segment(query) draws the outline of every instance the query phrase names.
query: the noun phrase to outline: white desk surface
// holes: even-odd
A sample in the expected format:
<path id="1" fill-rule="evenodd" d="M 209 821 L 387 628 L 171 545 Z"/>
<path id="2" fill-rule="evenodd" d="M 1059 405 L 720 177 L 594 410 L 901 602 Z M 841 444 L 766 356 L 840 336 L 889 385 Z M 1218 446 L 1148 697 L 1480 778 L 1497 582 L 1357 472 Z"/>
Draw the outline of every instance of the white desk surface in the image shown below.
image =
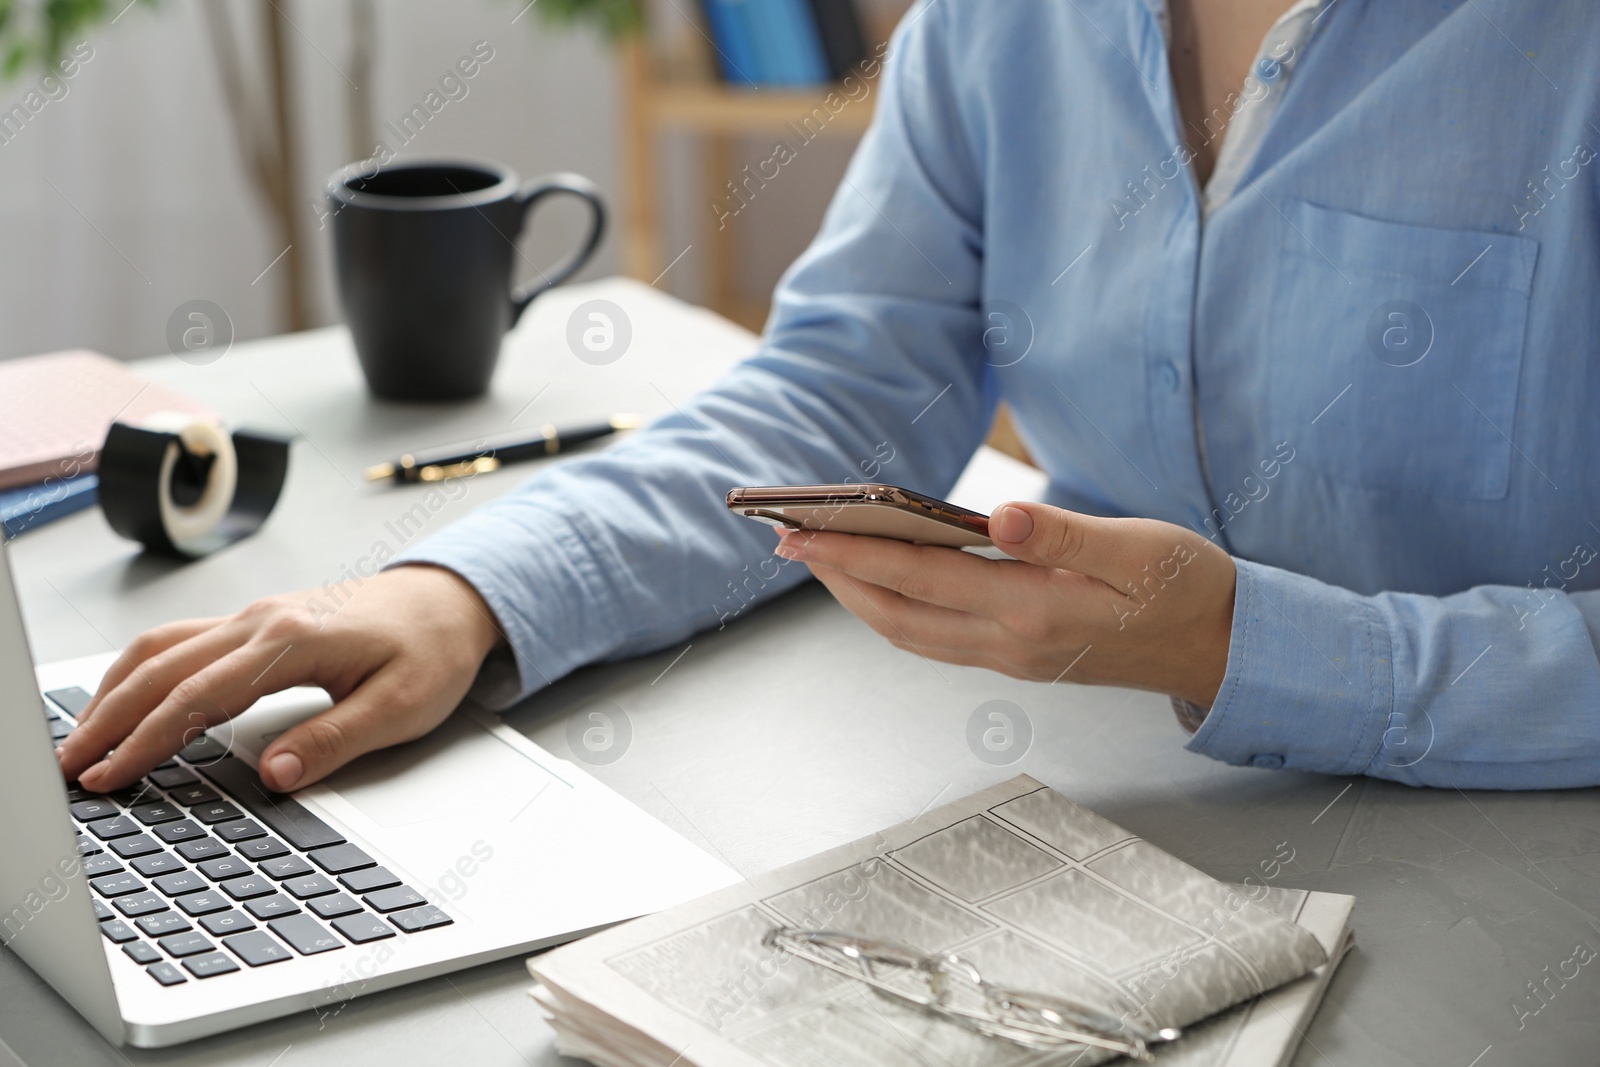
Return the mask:
<path id="1" fill-rule="evenodd" d="M 812 584 L 728 627 L 647 658 L 578 672 L 507 715 L 508 723 L 565 757 L 565 715 L 593 698 L 613 700 L 631 717 L 634 738 L 624 757 L 592 773 L 745 874 L 779 865 L 915 815 L 932 805 L 1025 771 L 1220 878 L 1240 880 L 1286 841 L 1297 855 L 1276 884 L 1356 894 L 1356 941 L 1294 1063 L 1303 1067 L 1414 1063 L 1451 1067 L 1595 1063 L 1600 978 L 1593 965 L 1534 1001 L 1526 983 L 1544 980 L 1583 942 L 1600 951 L 1600 798 L 1595 791 L 1499 795 L 1417 790 L 1382 783 L 1228 767 L 1182 751 L 1183 736 L 1163 698 L 1133 691 L 1024 683 L 975 669 L 936 664 L 891 648 Z M 23 535 L 12 549 L 36 658 L 43 662 L 120 647 L 145 628 L 175 617 L 231 612 L 257 596 L 324 583 L 363 554 L 420 491 L 367 486 L 360 470 L 412 447 L 624 411 L 658 415 L 709 383 L 752 346 L 749 333 L 635 282 L 617 280 L 562 289 L 542 298 L 507 342 L 491 396 L 475 403 L 435 408 L 374 402 L 365 393 L 346 333 L 338 328 L 238 345 L 214 364 L 193 367 L 166 355 L 135 367 L 212 405 L 233 423 L 298 433 L 286 495 L 260 534 L 208 559 L 182 566 L 142 557 L 90 511 Z M 516 1065 L 564 1063 L 529 998 L 523 962 L 514 959 L 358 1000 L 324 1023 L 310 1012 L 166 1051 L 113 1050 L 9 952 L 0 951 L 0 1064 L 57 1065 Z M 572 357 L 563 339 L 570 310 L 595 296 L 621 304 L 633 322 L 633 346 L 616 364 L 595 368 Z M 1009 767 L 981 763 L 966 746 L 966 717 L 988 699 L 1009 699 L 1027 711 L 1036 735 L 1026 755 Z M 983 504 L 1028 486 L 1031 474 L 992 456 L 962 488 Z M 433 520 L 439 525 L 523 481 L 529 466 L 477 478 L 465 498 Z"/>

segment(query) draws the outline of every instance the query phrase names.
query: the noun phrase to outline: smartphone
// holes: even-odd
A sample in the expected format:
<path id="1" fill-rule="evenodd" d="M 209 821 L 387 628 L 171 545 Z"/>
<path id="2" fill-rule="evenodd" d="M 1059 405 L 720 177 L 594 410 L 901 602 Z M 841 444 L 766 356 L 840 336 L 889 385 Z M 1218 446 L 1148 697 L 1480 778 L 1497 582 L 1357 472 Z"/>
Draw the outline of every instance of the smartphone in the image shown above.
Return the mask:
<path id="1" fill-rule="evenodd" d="M 824 485 L 732 488 L 725 499 L 730 510 L 769 525 L 800 529 L 839 532 L 887 538 L 914 543 L 957 548 L 991 546 L 987 516 L 901 487 L 878 484 L 834 484 Z"/>

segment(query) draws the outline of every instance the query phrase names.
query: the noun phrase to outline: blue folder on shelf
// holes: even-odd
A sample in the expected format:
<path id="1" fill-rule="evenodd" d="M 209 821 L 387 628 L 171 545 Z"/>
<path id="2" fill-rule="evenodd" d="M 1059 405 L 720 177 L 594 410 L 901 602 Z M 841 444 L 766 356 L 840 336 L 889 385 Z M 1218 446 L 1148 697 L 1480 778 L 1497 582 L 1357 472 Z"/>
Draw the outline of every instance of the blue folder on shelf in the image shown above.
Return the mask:
<path id="1" fill-rule="evenodd" d="M 829 61 L 815 14 L 807 0 L 701 0 L 724 80 L 734 85 L 795 87 L 825 83 L 831 79 Z"/>
<path id="2" fill-rule="evenodd" d="M 735 85 L 754 86 L 763 79 L 755 50 L 748 10 L 750 0 L 702 0 L 706 17 L 718 54 L 718 59 L 725 81 Z"/>
<path id="3" fill-rule="evenodd" d="M 765 7 L 779 59 L 781 69 L 776 83 L 791 86 L 816 85 L 831 81 L 831 74 L 816 20 L 807 0 L 754 0 Z"/>

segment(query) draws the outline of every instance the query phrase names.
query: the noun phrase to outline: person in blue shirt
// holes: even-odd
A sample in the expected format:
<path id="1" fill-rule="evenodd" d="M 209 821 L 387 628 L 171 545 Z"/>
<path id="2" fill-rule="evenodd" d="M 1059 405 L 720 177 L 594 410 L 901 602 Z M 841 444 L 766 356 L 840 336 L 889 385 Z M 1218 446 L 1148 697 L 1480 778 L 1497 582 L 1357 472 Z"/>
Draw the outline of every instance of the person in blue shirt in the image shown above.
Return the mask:
<path id="1" fill-rule="evenodd" d="M 265 783 L 281 790 L 311 783 L 360 753 L 426 733 L 469 692 L 503 707 L 584 663 L 654 651 L 736 613 L 734 578 L 761 573 L 751 592 L 770 597 L 814 574 L 867 623 L 903 649 L 1027 678 L 1140 687 L 1172 695 L 1194 751 L 1225 761 L 1465 788 L 1550 788 L 1600 784 L 1600 523 L 1594 469 L 1600 345 L 1600 19 L 1585 0 L 1085 0 L 996 3 L 929 0 L 905 17 L 882 66 L 875 117 L 810 248 L 783 277 L 760 348 L 716 386 L 618 446 L 552 469 L 409 551 L 329 618 L 314 617 L 304 593 L 269 599 L 228 618 L 177 622 L 141 636 L 113 668 L 60 761 L 94 790 L 123 786 L 178 748 L 195 719 L 248 705 L 263 687 L 321 684 L 337 704 L 275 740 L 261 762 Z M 831 533 L 782 539 L 722 507 L 730 486 L 875 480 L 942 495 L 972 456 L 1003 399 L 1050 484 L 1049 500 L 997 508 L 991 530 L 1013 561 Z"/>

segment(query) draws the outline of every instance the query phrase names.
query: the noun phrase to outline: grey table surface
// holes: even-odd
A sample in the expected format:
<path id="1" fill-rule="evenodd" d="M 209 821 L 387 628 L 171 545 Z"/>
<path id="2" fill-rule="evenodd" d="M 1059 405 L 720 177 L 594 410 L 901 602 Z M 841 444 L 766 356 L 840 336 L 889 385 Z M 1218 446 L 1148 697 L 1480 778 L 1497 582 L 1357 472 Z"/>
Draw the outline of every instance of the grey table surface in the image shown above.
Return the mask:
<path id="1" fill-rule="evenodd" d="M 1295 853 L 1274 884 L 1355 894 L 1356 939 L 1294 1061 L 1296 1065 L 1420 1064 L 1461 1067 L 1600 1062 L 1600 961 L 1550 980 L 1580 945 L 1600 948 L 1600 795 L 1593 790 L 1523 794 L 1466 793 L 1226 766 L 1182 751 L 1183 736 L 1164 698 L 1133 691 L 1019 682 L 980 670 L 937 664 L 891 648 L 813 584 L 748 613 L 724 629 L 635 661 L 580 670 L 506 715 L 507 722 L 556 754 L 571 757 L 564 727 L 570 712 L 601 698 L 627 714 L 633 734 L 624 757 L 590 772 L 745 875 L 799 859 L 1024 771 L 1219 878 L 1241 880 L 1286 843 Z M 477 403 L 439 407 L 379 403 L 365 396 L 347 336 L 338 328 L 241 345 L 200 366 L 165 356 L 138 364 L 139 371 L 209 403 L 232 423 L 297 433 L 288 489 L 274 516 L 254 538 L 185 566 L 142 556 L 91 511 L 23 535 L 12 550 L 35 656 L 40 662 L 120 648 L 143 629 L 175 617 L 229 612 L 261 595 L 330 582 L 381 539 L 398 548 L 388 526 L 422 491 L 369 487 L 358 472 L 406 448 L 621 411 L 662 414 L 707 384 L 751 345 L 748 333 L 636 283 L 611 280 L 547 295 L 508 339 L 492 394 Z M 45 1065 L 564 1064 L 528 995 L 523 961 L 507 960 L 357 1000 L 329 1019 L 309 1012 L 163 1051 L 112 1048 L 8 950 L 0 953 L 0 1061 Z M 604 367 L 577 360 L 566 343 L 568 318 L 582 300 L 609 299 L 631 319 L 633 338 L 625 355 Z M 1024 754 L 1004 767 L 981 761 L 967 745 L 968 717 L 988 700 L 1009 700 L 1026 713 L 1034 734 Z M 527 470 L 477 477 L 466 494 L 430 520 L 438 526 L 522 482 Z"/>

